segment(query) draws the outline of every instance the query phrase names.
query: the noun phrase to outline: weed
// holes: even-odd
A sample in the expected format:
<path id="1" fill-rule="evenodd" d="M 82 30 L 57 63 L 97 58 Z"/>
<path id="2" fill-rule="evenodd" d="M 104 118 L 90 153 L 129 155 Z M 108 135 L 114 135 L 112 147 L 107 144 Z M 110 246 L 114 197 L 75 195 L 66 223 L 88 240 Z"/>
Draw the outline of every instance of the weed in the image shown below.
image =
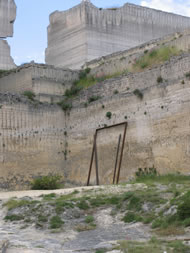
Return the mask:
<path id="1" fill-rule="evenodd" d="M 134 96 L 135 94 L 141 101 L 143 98 L 143 94 L 139 89 L 135 89 L 133 92 Z"/>
<path id="2" fill-rule="evenodd" d="M 185 84 L 185 81 L 183 80 L 182 79 L 181 84 Z"/>
<path id="3" fill-rule="evenodd" d="M 76 85 L 72 85 L 72 87 L 71 88 L 66 90 L 64 95 L 69 98 L 70 98 L 78 94 L 81 89 L 81 88 Z"/>
<path id="4" fill-rule="evenodd" d="M 157 83 L 162 83 L 163 81 L 163 79 L 160 75 L 157 79 Z"/>
<path id="5" fill-rule="evenodd" d="M 66 112 L 66 111 L 70 111 L 72 108 L 72 104 L 71 103 L 67 103 L 64 99 L 63 101 L 57 103 L 62 109 L 62 110 Z"/>
<path id="6" fill-rule="evenodd" d="M 114 94 L 118 94 L 120 92 L 118 90 L 114 90 Z"/>
<path id="7" fill-rule="evenodd" d="M 48 218 L 46 216 L 40 215 L 38 217 L 38 222 L 47 222 L 48 220 Z"/>
<path id="8" fill-rule="evenodd" d="M 80 200 L 77 204 L 78 207 L 83 210 L 86 210 L 90 208 L 88 204 L 85 200 L 81 199 L 83 200 Z"/>
<path id="9" fill-rule="evenodd" d="M 59 188 L 59 184 L 61 177 L 62 176 L 56 175 L 51 175 L 49 176 L 45 176 L 39 177 L 33 180 L 31 189 L 34 190 L 50 190 L 57 189 Z"/>
<path id="10" fill-rule="evenodd" d="M 22 220 L 25 218 L 21 215 L 11 214 L 13 215 L 9 215 L 5 216 L 4 220 L 9 221 L 7 220 L 11 221 L 15 221 Z"/>
<path id="11" fill-rule="evenodd" d="M 178 207 L 178 212 L 177 212 L 179 216 L 180 220 L 182 220 L 182 221 L 186 219 L 189 219 L 190 217 L 190 191 L 189 191 L 184 195 L 183 195 L 181 199 L 182 201 L 182 202 Z M 188 220 L 187 222 L 189 222 Z"/>
<path id="12" fill-rule="evenodd" d="M 90 103 L 95 101 L 101 98 L 100 96 L 92 96 L 88 98 L 88 102 Z"/>
<path id="13" fill-rule="evenodd" d="M 137 222 L 142 221 L 142 217 L 138 215 L 135 213 L 131 212 L 127 212 L 123 218 L 122 220 L 126 223 L 135 222 Z"/>
<path id="14" fill-rule="evenodd" d="M 111 120 L 112 114 L 111 112 L 107 112 L 106 115 L 106 116 L 109 120 L 110 118 Z"/>
<path id="15" fill-rule="evenodd" d="M 64 221 L 58 216 L 53 216 L 50 220 L 50 229 L 54 229 L 61 228 L 64 223 Z"/>
<path id="16" fill-rule="evenodd" d="M 106 108 L 104 107 L 106 106 L 102 105 L 102 109 Z"/>
<path id="17" fill-rule="evenodd" d="M 190 72 L 187 72 L 185 75 L 185 77 L 190 79 Z"/>
<path id="18" fill-rule="evenodd" d="M 36 96 L 34 92 L 29 90 L 27 90 L 23 92 L 23 93 L 24 96 L 29 97 L 27 98 L 33 101 L 35 96 Z"/>
<path id="19" fill-rule="evenodd" d="M 85 220 L 86 223 L 90 223 L 94 222 L 94 217 L 90 215 L 86 217 Z"/>
<path id="20" fill-rule="evenodd" d="M 129 117 L 126 116 L 123 118 L 127 119 Z"/>
<path id="21" fill-rule="evenodd" d="M 145 110 L 144 115 L 147 115 L 147 112 Z"/>

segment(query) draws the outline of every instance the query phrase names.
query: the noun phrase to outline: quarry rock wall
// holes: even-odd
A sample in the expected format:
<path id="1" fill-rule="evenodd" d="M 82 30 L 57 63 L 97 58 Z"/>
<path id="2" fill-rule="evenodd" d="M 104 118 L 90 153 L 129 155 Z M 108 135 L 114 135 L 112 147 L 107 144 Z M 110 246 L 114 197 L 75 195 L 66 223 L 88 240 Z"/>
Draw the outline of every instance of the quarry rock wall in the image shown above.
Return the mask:
<path id="1" fill-rule="evenodd" d="M 83 2 L 79 5 L 67 11 L 61 12 L 56 11 L 50 15 L 50 24 L 48 28 L 48 47 L 46 51 L 46 63 L 58 66 L 67 67 L 76 69 L 81 67 L 82 63 L 119 51 L 121 51 L 132 48 L 146 42 L 175 32 L 179 32 L 190 27 L 190 18 L 181 16 L 131 4 L 126 4 L 120 8 L 114 8 L 106 9 L 98 8 L 88 2 Z"/>
<path id="2" fill-rule="evenodd" d="M 14 36 L 13 35 L 13 25 L 16 18 L 16 5 L 14 1 L 15 0 L 0 0 L 0 69 L 3 70 L 5 69 L 6 70 L 12 69 L 16 67 L 12 58 L 10 55 L 10 48 L 6 40 L 4 40 L 5 38 Z"/>
<path id="3" fill-rule="evenodd" d="M 69 111 L 63 111 L 57 105 L 39 104 L 30 101 L 26 98 L 21 96 L 8 94 L 1 95 L 0 123 L 0 137 L 1 141 L 0 160 L 0 173 L 1 177 L 0 184 L 1 188 L 21 189 L 29 187 L 29 181 L 36 176 L 56 173 L 62 175 L 64 181 L 68 184 L 86 184 L 93 142 L 93 136 L 96 129 L 102 127 L 127 121 L 128 125 L 120 180 L 123 181 L 132 177 L 139 167 L 150 167 L 155 166 L 160 173 L 166 173 L 174 171 L 178 171 L 188 174 L 190 159 L 190 113 L 189 109 L 190 81 L 188 74 L 190 70 L 190 54 L 186 53 L 172 58 L 172 59 L 164 64 L 142 72 L 122 76 L 108 80 L 84 90 L 73 101 L 73 108 Z M 97 142 L 100 184 L 112 183 L 113 171 L 115 162 L 116 150 L 119 134 L 123 134 L 123 126 L 112 129 L 105 129 L 98 134 Z M 96 95 L 102 98 L 85 106 L 89 98 Z M 138 88 L 143 95 L 143 100 L 133 93 Z M 95 170 L 93 165 L 91 184 L 95 183 Z M 159 76 L 163 78 L 162 82 L 156 81 Z M 111 112 L 111 118 L 106 117 L 107 112 Z M 116 88 L 118 93 L 113 93 Z"/>
<path id="4" fill-rule="evenodd" d="M 73 71 L 68 69 L 62 69 L 53 67 L 55 66 L 50 66 L 42 64 L 34 64 L 26 64 L 11 71 L 7 71 L 0 79 L 0 92 L 3 93 L 9 92 L 21 94 L 25 91 L 33 91 L 39 101 L 44 102 L 57 102 L 63 99 L 64 94 L 66 89 L 70 88 L 73 82 L 77 79 L 79 74 L 77 71 Z"/>
<path id="5" fill-rule="evenodd" d="M 148 42 L 141 45 L 128 50 L 118 52 L 105 56 L 99 58 L 91 61 L 83 65 L 83 69 L 87 68 L 91 68 L 90 75 L 95 75 L 93 76 L 100 77 L 106 75 L 113 75 L 116 73 L 120 73 L 120 74 L 124 73 L 128 70 L 129 71 L 133 64 L 141 57 L 147 53 L 155 49 L 156 50 L 161 47 L 174 47 L 179 50 L 186 52 L 190 51 L 190 29 L 187 29 L 181 33 L 177 33 L 165 36 L 165 37 Z"/>

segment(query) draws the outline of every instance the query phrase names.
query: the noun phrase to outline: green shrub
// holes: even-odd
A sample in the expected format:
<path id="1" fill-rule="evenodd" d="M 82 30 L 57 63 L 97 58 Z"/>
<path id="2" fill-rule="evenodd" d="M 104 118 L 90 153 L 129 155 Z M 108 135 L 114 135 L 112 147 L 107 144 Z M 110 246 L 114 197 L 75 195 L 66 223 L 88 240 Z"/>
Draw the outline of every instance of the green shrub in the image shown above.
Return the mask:
<path id="1" fill-rule="evenodd" d="M 143 98 L 143 94 L 139 89 L 135 89 L 133 92 L 133 94 L 137 96 L 138 98 L 142 100 Z"/>
<path id="2" fill-rule="evenodd" d="M 163 79 L 160 75 L 157 79 L 157 83 L 162 83 L 163 81 Z"/>
<path id="3" fill-rule="evenodd" d="M 117 90 L 118 89 L 114 90 L 114 94 L 118 94 L 120 92 Z"/>
<path id="4" fill-rule="evenodd" d="M 182 202 L 178 207 L 177 214 L 178 212 L 179 219 L 183 221 L 183 220 L 188 219 L 190 218 L 190 191 L 188 191 L 182 198 Z"/>
<path id="5" fill-rule="evenodd" d="M 90 215 L 86 217 L 85 220 L 86 223 L 90 223 L 94 222 L 94 217 Z"/>
<path id="6" fill-rule="evenodd" d="M 186 78 L 190 78 L 190 72 L 188 72 L 185 74 Z"/>
<path id="7" fill-rule="evenodd" d="M 95 101 L 101 98 L 99 97 L 101 96 L 92 96 L 88 98 L 88 102 L 90 103 Z"/>
<path id="8" fill-rule="evenodd" d="M 89 74 L 91 70 L 91 68 L 87 67 L 85 70 L 86 74 Z"/>
<path id="9" fill-rule="evenodd" d="M 27 90 L 23 92 L 23 95 L 27 97 L 29 98 L 27 99 L 34 100 L 35 94 L 33 91 Z"/>
<path id="10" fill-rule="evenodd" d="M 132 212 L 127 212 L 123 218 L 124 219 L 122 219 L 125 223 L 136 222 L 142 221 L 142 217 Z"/>
<path id="11" fill-rule="evenodd" d="M 70 111 L 72 108 L 72 104 L 71 103 L 67 103 L 64 99 L 63 101 L 57 103 L 62 109 L 62 110 L 66 112 L 66 111 Z"/>
<path id="12" fill-rule="evenodd" d="M 57 175 L 51 176 L 45 176 L 37 178 L 33 180 L 31 189 L 34 190 L 50 190 L 57 189 L 59 188 L 59 184 L 61 177 Z"/>
<path id="13" fill-rule="evenodd" d="M 71 88 L 66 90 L 64 95 L 69 98 L 78 94 L 81 89 L 81 88 L 76 85 L 72 85 L 72 87 Z"/>
<path id="14" fill-rule="evenodd" d="M 50 220 L 50 229 L 54 229 L 61 228 L 64 223 L 64 221 L 58 216 L 53 216 Z"/>
<path id="15" fill-rule="evenodd" d="M 110 118 L 111 120 L 112 114 L 111 112 L 107 112 L 106 115 L 106 116 L 109 120 Z"/>

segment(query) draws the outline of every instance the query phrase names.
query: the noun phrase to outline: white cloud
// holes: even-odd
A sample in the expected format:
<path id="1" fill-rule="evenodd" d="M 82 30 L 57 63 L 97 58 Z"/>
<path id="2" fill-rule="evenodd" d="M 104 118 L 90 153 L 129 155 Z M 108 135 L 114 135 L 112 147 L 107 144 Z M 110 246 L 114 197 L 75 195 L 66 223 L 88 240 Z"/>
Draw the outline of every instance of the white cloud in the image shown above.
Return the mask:
<path id="1" fill-rule="evenodd" d="M 163 11 L 175 13 L 190 17 L 190 1 L 188 0 L 147 0 L 145 1 L 141 1 L 141 5 L 143 6 L 152 8 L 161 10 Z"/>

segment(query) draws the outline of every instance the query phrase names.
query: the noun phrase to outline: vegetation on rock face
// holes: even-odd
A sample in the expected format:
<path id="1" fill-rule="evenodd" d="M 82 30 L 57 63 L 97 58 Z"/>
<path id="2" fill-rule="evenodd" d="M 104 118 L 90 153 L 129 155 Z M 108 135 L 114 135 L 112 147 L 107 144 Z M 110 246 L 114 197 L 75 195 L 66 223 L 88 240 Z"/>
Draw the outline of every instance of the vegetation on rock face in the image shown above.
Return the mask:
<path id="1" fill-rule="evenodd" d="M 172 56 L 176 56 L 180 54 L 180 52 L 176 47 L 172 46 L 163 46 L 161 47 L 156 49 L 150 50 L 151 51 L 145 53 L 142 57 L 138 59 L 134 65 L 132 67 L 131 71 L 134 72 L 140 70 L 142 70 L 146 68 L 151 67 L 154 65 L 160 64 L 166 62 L 164 61 L 168 61 Z"/>
<path id="2" fill-rule="evenodd" d="M 66 112 L 66 111 L 70 111 L 72 108 L 72 103 L 70 102 L 65 101 L 67 100 L 62 100 L 62 101 L 57 103 L 62 109 L 62 110 Z"/>
<path id="3" fill-rule="evenodd" d="M 96 101 L 102 97 L 98 96 L 91 96 L 90 98 L 89 96 L 88 102 L 90 103 Z"/>
<path id="4" fill-rule="evenodd" d="M 111 112 L 107 112 L 106 115 L 106 116 L 109 120 L 110 118 L 111 120 L 112 114 Z"/>
<path id="5" fill-rule="evenodd" d="M 29 90 L 27 90 L 23 92 L 23 95 L 27 97 L 29 97 L 27 98 L 33 101 L 35 97 L 36 96 L 34 92 Z"/>
<path id="6" fill-rule="evenodd" d="M 32 190 L 49 190 L 58 189 L 60 186 L 59 182 L 60 184 L 61 177 L 57 175 L 55 176 L 45 176 L 34 179 L 32 183 L 31 182 L 32 186 Z"/>
<path id="7" fill-rule="evenodd" d="M 133 92 L 134 96 L 135 94 L 141 101 L 143 98 L 143 94 L 139 89 L 135 89 Z"/>

